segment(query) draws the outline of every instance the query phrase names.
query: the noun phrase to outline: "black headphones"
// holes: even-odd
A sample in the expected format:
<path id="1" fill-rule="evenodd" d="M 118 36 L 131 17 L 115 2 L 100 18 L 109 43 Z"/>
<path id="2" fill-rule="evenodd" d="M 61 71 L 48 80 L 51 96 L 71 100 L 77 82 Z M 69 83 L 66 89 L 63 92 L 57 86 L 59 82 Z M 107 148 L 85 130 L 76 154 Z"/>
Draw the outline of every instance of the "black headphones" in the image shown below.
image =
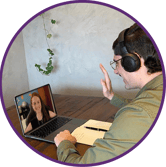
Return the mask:
<path id="1" fill-rule="evenodd" d="M 140 68 L 141 64 L 140 59 L 136 54 L 131 53 L 130 54 L 127 50 L 126 46 L 124 44 L 124 40 L 125 34 L 129 28 L 124 30 L 119 34 L 118 41 L 118 43 L 116 47 L 115 46 L 115 50 L 117 46 L 118 48 L 122 54 L 121 56 L 122 56 L 121 63 L 122 67 L 126 70 L 125 71 L 129 72 L 133 72 L 138 70 Z"/>

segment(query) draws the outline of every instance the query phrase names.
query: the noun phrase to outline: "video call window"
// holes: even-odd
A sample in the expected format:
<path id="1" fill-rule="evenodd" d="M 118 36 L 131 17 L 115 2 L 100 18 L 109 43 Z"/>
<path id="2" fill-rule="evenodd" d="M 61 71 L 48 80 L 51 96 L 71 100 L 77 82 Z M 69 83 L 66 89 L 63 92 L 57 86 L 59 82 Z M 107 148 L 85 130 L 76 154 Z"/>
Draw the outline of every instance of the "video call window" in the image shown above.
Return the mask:
<path id="1" fill-rule="evenodd" d="M 47 85 L 42 87 L 41 87 L 18 96 L 15 99 L 18 111 L 19 116 L 22 126 L 23 131 L 26 133 L 27 132 L 26 128 L 27 130 L 28 125 L 32 127 L 31 130 L 32 130 L 43 124 L 48 121 L 53 117 L 56 116 L 56 112 L 54 106 L 52 97 L 49 86 Z M 32 125 L 29 125 L 30 124 Z"/>

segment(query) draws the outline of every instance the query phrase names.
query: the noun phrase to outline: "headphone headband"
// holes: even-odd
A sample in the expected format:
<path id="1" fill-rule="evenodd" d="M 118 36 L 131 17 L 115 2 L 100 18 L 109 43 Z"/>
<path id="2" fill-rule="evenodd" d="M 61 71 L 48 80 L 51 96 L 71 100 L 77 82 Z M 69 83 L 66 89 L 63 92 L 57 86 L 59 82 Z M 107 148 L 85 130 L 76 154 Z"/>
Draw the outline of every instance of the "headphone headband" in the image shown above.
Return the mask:
<path id="1" fill-rule="evenodd" d="M 125 37 L 125 35 L 129 28 L 128 28 L 124 30 L 119 34 L 118 40 L 118 44 L 120 48 L 122 55 L 122 56 L 128 54 L 127 48 L 126 47 L 124 43 Z"/>
<path id="2" fill-rule="evenodd" d="M 124 44 L 124 39 L 126 32 L 130 29 L 128 28 L 124 30 L 119 34 L 118 41 L 119 43 L 123 42 Z"/>

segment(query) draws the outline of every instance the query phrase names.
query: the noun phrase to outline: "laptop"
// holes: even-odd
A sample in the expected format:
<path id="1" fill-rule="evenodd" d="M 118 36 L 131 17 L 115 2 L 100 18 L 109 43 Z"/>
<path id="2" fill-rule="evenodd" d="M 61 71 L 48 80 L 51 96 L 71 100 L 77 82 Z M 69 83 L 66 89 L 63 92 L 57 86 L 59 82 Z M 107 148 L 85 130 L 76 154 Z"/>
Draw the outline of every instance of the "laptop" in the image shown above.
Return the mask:
<path id="1" fill-rule="evenodd" d="M 54 143 L 54 137 L 60 132 L 65 130 L 69 130 L 71 133 L 78 127 L 85 123 L 87 120 L 80 119 L 62 116 L 59 116 L 55 105 L 52 93 L 51 88 L 49 84 L 48 84 L 32 90 L 16 96 L 14 99 L 19 119 L 23 135 L 26 137 L 30 138 L 44 141 L 52 143 Z"/>

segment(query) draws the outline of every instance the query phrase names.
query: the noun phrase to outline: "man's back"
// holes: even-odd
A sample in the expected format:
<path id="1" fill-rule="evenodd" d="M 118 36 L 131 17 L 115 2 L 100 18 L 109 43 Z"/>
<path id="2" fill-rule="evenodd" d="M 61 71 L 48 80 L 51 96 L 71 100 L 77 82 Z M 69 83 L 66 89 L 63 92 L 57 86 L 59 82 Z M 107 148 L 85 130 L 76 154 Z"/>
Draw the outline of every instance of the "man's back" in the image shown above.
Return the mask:
<path id="1" fill-rule="evenodd" d="M 72 155 L 70 160 L 70 155 L 75 152 L 72 148 L 73 147 L 68 141 L 62 142 L 64 146 L 60 145 L 60 148 L 58 148 L 58 159 L 64 161 L 66 155 L 61 153 L 66 150 L 69 157 L 64 162 L 77 163 L 94 163 L 104 161 L 115 157 L 123 153 L 128 150 L 132 147 L 144 136 L 151 126 L 157 114 L 159 109 L 163 91 L 163 77 L 164 76 L 160 75 L 155 78 L 144 86 L 139 92 L 136 97 L 136 98 L 127 104 L 124 98 L 124 104 L 122 108 L 118 111 L 116 115 L 112 125 L 109 131 L 105 133 L 104 139 L 97 139 L 94 144 L 95 147 L 89 148 L 83 157 L 81 157 Z M 119 102 L 122 106 L 122 97 L 118 102 L 118 98 L 115 94 L 115 96 L 110 103 L 113 104 L 118 105 Z M 67 152 L 66 147 L 70 148 Z"/>

